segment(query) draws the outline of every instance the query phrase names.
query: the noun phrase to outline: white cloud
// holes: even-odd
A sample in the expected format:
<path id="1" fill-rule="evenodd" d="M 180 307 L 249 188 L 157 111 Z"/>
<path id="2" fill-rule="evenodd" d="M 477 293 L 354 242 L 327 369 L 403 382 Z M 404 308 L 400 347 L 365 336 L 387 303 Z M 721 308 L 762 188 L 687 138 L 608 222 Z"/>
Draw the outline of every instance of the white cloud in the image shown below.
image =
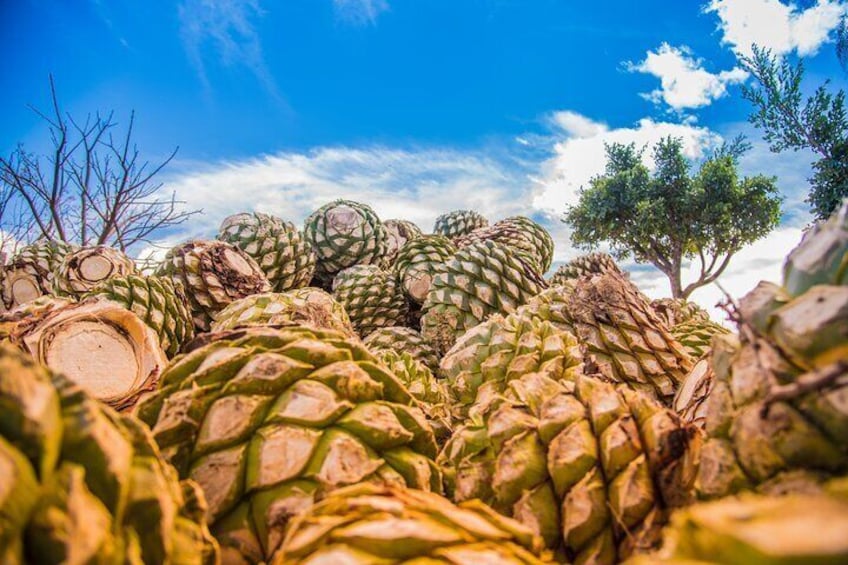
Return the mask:
<path id="1" fill-rule="evenodd" d="M 605 144 L 614 143 L 635 143 L 637 147 L 647 146 L 644 156 L 645 164 L 649 167 L 653 166 L 650 150 L 659 139 L 670 136 L 683 138 L 683 152 L 689 159 L 698 159 L 721 142 L 721 136 L 707 128 L 688 123 L 657 122 L 649 118 L 641 119 L 634 127 L 613 128 L 572 112 L 559 112 L 553 115 L 552 122 L 561 126 L 560 139 L 554 144 L 552 157 L 543 163 L 538 175 L 533 178 L 538 187 L 534 194 L 533 207 L 558 213 L 563 212 L 567 205 L 576 203 L 579 188 L 588 184 L 590 179 L 604 171 L 606 159 Z"/>
<path id="2" fill-rule="evenodd" d="M 687 46 L 673 47 L 664 42 L 657 51 L 648 51 L 644 60 L 639 63 L 627 63 L 626 68 L 632 72 L 638 72 L 652 75 L 660 79 L 660 87 L 643 96 L 657 104 L 663 102 L 673 109 L 678 111 L 686 109 L 703 107 L 726 94 L 728 84 L 743 82 L 748 76 L 747 72 L 739 68 L 714 74 L 704 69 L 702 60 L 695 58 Z"/>
<path id="3" fill-rule="evenodd" d="M 801 238 L 802 232 L 800 228 L 781 227 L 762 239 L 740 250 L 732 259 L 728 267 L 719 279 L 719 284 L 735 299 L 739 299 L 752 289 L 762 280 L 768 280 L 780 284 L 783 261 L 788 252 L 797 245 Z M 631 280 L 645 293 L 652 298 L 671 296 L 668 280 L 662 273 L 652 267 L 632 263 L 624 266 L 631 274 Z M 729 326 L 725 312 L 715 305 L 725 300 L 725 296 L 717 284 L 711 284 L 693 291 L 690 299 L 709 311 L 712 318 Z M 682 272 L 684 284 L 696 279 L 698 275 L 697 261 Z"/>
<path id="4" fill-rule="evenodd" d="M 388 1 L 384 0 L 333 0 L 333 3 L 336 15 L 340 20 L 353 25 L 374 25 L 379 15 L 389 9 Z"/>
<path id="5" fill-rule="evenodd" d="M 264 15 L 258 0 L 183 0 L 178 7 L 181 38 L 188 57 L 208 95 L 212 88 L 207 69 L 208 56 L 207 45 L 211 45 L 212 51 L 217 57 L 215 63 L 227 66 L 244 66 L 249 70 L 272 97 L 282 103 L 282 98 L 272 75 L 265 62 L 260 39 L 255 28 L 254 20 Z"/>
<path id="6" fill-rule="evenodd" d="M 780 56 L 795 51 L 801 56 L 814 55 L 822 44 L 830 40 L 830 34 L 837 26 L 841 17 L 846 11 L 846 4 L 836 0 L 818 0 L 813 6 L 803 9 L 792 3 L 786 4 L 776 0 L 711 0 L 705 8 L 705 12 L 715 12 L 720 19 L 719 28 L 723 34 L 722 42 L 729 45 L 738 54 L 751 55 L 752 44 L 771 49 L 774 54 Z"/>
<path id="7" fill-rule="evenodd" d="M 178 199 L 184 200 L 188 209 L 201 208 L 205 211 L 182 230 L 178 237 L 213 237 L 222 219 L 230 214 L 253 210 L 272 213 L 300 225 L 309 214 L 322 205 L 337 198 L 351 199 L 371 205 L 382 219 L 405 217 L 429 232 L 437 215 L 455 209 L 476 209 L 493 221 L 511 215 L 532 213 L 532 186 L 523 170 L 514 164 L 489 158 L 482 152 L 435 149 L 406 150 L 377 147 L 368 148 L 324 147 L 305 153 L 281 153 L 243 161 L 198 167 L 172 178 L 162 189 L 168 192 L 175 191 Z"/>
<path id="8" fill-rule="evenodd" d="M 552 113 L 549 122 L 563 133 L 566 137 L 583 138 L 588 138 L 602 134 L 607 130 L 606 125 L 592 120 L 589 118 L 573 111 L 564 110 Z"/>

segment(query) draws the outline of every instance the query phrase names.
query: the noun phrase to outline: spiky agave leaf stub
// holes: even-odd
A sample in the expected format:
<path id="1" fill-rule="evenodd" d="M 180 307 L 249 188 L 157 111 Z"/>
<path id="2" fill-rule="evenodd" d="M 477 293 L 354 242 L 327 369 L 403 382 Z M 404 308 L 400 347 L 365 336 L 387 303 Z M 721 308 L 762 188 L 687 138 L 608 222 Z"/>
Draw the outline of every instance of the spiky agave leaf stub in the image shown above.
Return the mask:
<path id="1" fill-rule="evenodd" d="M 440 492 L 441 474 L 433 459 L 437 450 L 432 429 L 403 384 L 359 343 L 336 332 L 303 327 L 271 328 L 254 327 L 202 336 L 171 364 L 163 376 L 161 388 L 139 404 L 138 414 L 152 429 L 155 439 L 183 477 L 193 477 L 206 492 L 213 532 L 225 547 L 250 563 L 268 560 L 280 541 L 288 519 L 314 502 L 319 493 L 362 481 L 385 482 Z"/>

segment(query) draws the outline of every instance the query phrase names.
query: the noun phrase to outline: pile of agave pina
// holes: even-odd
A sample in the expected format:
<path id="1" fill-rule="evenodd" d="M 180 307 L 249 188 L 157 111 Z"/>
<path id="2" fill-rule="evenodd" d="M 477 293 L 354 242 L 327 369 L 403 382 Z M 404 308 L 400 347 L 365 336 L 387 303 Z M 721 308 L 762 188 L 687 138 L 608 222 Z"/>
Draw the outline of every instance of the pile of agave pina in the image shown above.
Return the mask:
<path id="1" fill-rule="evenodd" d="M 439 217 L 431 235 L 406 220 L 382 220 L 365 204 L 339 200 L 314 211 L 303 228 L 264 213 L 235 214 L 224 221 L 217 240 L 193 240 L 172 249 L 152 275 L 142 275 L 123 253 L 103 247 L 82 249 L 43 240 L 23 249 L 3 270 L 0 360 L 0 563 L 32 563 L 514 564 L 563 563 L 848 563 L 848 206 L 809 232 L 785 262 L 782 286 L 764 282 L 729 308 L 738 329 L 732 334 L 691 302 L 647 299 L 607 255 L 594 253 L 565 264 L 546 280 L 554 245 L 546 230 L 526 217 L 511 217 L 492 224 L 475 211 L 457 211 Z"/>

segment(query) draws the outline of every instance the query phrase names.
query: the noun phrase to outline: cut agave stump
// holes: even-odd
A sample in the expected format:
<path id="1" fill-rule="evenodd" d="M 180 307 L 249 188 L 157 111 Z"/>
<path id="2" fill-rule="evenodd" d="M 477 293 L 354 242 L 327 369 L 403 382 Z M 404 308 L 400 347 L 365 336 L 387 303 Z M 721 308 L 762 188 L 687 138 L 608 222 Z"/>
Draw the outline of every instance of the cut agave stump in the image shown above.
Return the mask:
<path id="1" fill-rule="evenodd" d="M 440 492 L 441 474 L 434 461 L 436 445 L 432 428 L 404 385 L 359 343 L 336 332 L 297 327 L 276 329 L 256 327 L 201 336 L 167 368 L 158 391 L 140 401 L 136 412 L 150 427 L 165 456 L 176 466 L 181 476 L 196 479 L 207 495 L 212 530 L 223 547 L 226 561 L 256 563 L 269 560 L 279 544 L 289 518 L 307 508 L 324 492 L 359 482 L 381 482 Z"/>
<path id="2" fill-rule="evenodd" d="M 329 294 L 321 289 L 309 287 L 284 292 L 257 294 L 237 300 L 215 315 L 211 331 L 216 332 L 242 327 L 255 326 L 304 325 L 322 329 L 338 330 L 349 337 L 358 337 L 344 307 Z"/>
<path id="3" fill-rule="evenodd" d="M 0 560 L 4 565 L 77 563 L 108 564 L 128 563 L 217 565 L 219 548 L 206 527 L 206 503 L 196 484 L 190 481 L 179 482 L 175 470 L 162 460 L 148 429 L 134 418 L 118 414 L 99 403 L 67 379 L 34 363 L 29 357 L 7 346 L 0 345 Z"/>
<path id="4" fill-rule="evenodd" d="M 670 509 L 690 502 L 697 458 L 697 435 L 670 411 L 648 396 L 628 388 L 603 382 L 597 375 L 578 377 L 575 382 L 555 381 L 536 373 L 530 373 L 509 382 L 504 393 L 490 400 L 484 409 L 473 408 L 474 417 L 455 431 L 439 456 L 449 494 L 458 502 L 478 498 L 540 533 L 550 548 L 563 551 L 570 563 L 615 563 L 633 553 L 657 549 L 660 531 Z"/>
<path id="5" fill-rule="evenodd" d="M 484 504 L 473 502 L 457 505 L 438 495 L 422 491 L 364 484 L 353 486 L 337 491 L 294 520 L 271 565 L 414 563 L 423 564 L 484 565 L 541 565 L 554 562 L 542 549 L 540 540 L 531 531 L 514 521 L 498 515 Z"/>
<path id="6" fill-rule="evenodd" d="M 389 270 L 393 267 L 399 251 L 406 243 L 423 235 L 422 230 L 415 224 L 406 220 L 390 219 L 383 222 L 385 228 L 387 233 L 387 247 L 382 264 L 383 268 Z"/>
<path id="7" fill-rule="evenodd" d="M 170 358 L 176 355 L 183 343 L 188 341 L 194 336 L 194 327 L 187 298 L 180 283 L 175 283 L 172 279 L 164 277 L 129 275 L 131 276 L 111 278 L 84 297 L 101 297 L 111 300 L 132 311 L 156 331 L 162 347 Z"/>
<path id="8" fill-rule="evenodd" d="M 214 314 L 236 300 L 254 294 L 268 292 L 272 289 L 269 281 L 255 260 L 235 246 L 221 241 L 194 240 L 173 248 L 166 255 L 156 274 L 172 278 L 176 282 L 181 283 L 189 300 L 195 326 L 200 332 L 209 331 Z"/>
<path id="9" fill-rule="evenodd" d="M 2 267 L 3 272 L 2 281 L 2 299 L 5 307 L 10 310 L 44 295 L 52 293 L 54 272 L 63 259 L 65 255 L 74 250 L 74 246 L 61 242 L 44 240 L 40 240 L 35 243 L 24 247 L 6 266 Z"/>
<path id="10" fill-rule="evenodd" d="M 51 295 L 44 295 L 32 301 L 28 302 L 0 315 L 0 340 L 14 342 L 30 328 L 36 324 L 51 312 L 74 303 L 72 299 L 55 297 Z"/>
<path id="11" fill-rule="evenodd" d="M 120 251 L 106 246 L 95 246 L 82 248 L 67 254 L 57 268 L 53 282 L 53 290 L 56 295 L 63 296 L 79 297 L 109 279 L 115 277 L 122 277 L 134 274 L 136 269 L 132 260 Z"/>
<path id="12" fill-rule="evenodd" d="M 14 342 L 28 352 L 39 362 L 67 376 L 96 398 L 119 410 L 132 406 L 142 392 L 154 388 L 162 370 L 167 364 L 167 358 L 160 346 L 157 334 L 134 313 L 108 300 L 92 299 L 53 310 L 14 335 Z"/>

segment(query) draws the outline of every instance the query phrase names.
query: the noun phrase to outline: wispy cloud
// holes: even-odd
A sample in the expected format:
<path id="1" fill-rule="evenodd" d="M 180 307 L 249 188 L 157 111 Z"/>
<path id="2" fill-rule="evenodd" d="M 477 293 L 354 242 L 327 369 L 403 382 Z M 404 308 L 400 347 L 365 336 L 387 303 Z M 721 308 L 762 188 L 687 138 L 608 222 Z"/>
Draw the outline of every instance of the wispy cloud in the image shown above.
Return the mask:
<path id="1" fill-rule="evenodd" d="M 212 236 L 225 216 L 247 210 L 270 212 L 299 225 L 313 210 L 338 197 L 369 203 L 381 218 L 408 218 L 429 231 L 437 215 L 453 209 L 474 208 L 493 220 L 511 215 L 531 211 L 532 185 L 521 165 L 492 158 L 482 151 L 464 151 L 440 148 L 401 149 L 374 146 L 362 148 L 325 147 L 306 152 L 290 152 L 263 156 L 252 159 L 193 167 L 168 181 L 163 189 L 176 192 L 189 208 L 203 208 L 205 214 L 185 227 L 183 236 Z"/>
<path id="2" fill-rule="evenodd" d="M 822 44 L 830 40 L 830 36 L 848 7 L 845 3 L 837 0 L 818 0 L 811 6 L 804 9 L 793 3 L 786 3 L 776 0 L 710 0 L 704 10 L 709 13 L 716 13 L 720 20 L 718 28 L 722 34 L 722 42 L 729 45 L 737 54 L 750 55 L 752 44 L 771 49 L 774 54 L 781 56 L 795 51 L 800 56 L 814 55 Z"/>
<path id="3" fill-rule="evenodd" d="M 251 72 L 270 95 L 278 101 L 283 102 L 276 83 L 265 61 L 259 36 L 256 30 L 255 21 L 265 15 L 258 0 L 183 0 L 178 7 L 181 37 L 188 57 L 208 95 L 212 92 L 212 86 L 208 65 L 221 65 L 229 67 L 243 66 Z"/>
<path id="4" fill-rule="evenodd" d="M 389 9 L 389 3 L 385 0 L 333 0 L 333 3 L 336 16 L 339 20 L 348 24 L 360 26 L 371 25 L 375 25 L 379 15 Z"/>
<path id="5" fill-rule="evenodd" d="M 748 76 L 747 72 L 740 68 L 713 73 L 706 70 L 701 59 L 695 57 L 687 46 L 674 47 L 665 42 L 655 51 L 648 51 L 644 60 L 639 63 L 627 62 L 624 67 L 629 71 L 650 74 L 660 79 L 660 88 L 641 95 L 657 104 L 664 103 L 674 110 L 679 112 L 683 110 L 704 107 L 726 94 L 728 85 L 743 82 Z"/>

